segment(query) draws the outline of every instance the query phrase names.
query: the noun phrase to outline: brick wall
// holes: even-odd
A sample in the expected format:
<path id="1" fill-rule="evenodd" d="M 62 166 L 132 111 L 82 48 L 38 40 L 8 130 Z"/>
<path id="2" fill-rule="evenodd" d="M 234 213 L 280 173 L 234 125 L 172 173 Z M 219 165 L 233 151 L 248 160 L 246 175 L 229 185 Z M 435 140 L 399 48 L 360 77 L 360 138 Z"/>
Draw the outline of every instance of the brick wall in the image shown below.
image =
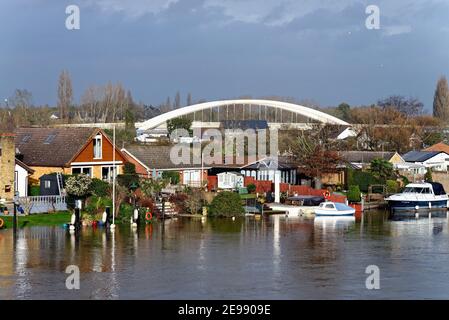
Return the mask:
<path id="1" fill-rule="evenodd" d="M 0 156 L 0 198 L 8 200 L 12 200 L 14 196 L 14 186 L 15 164 L 15 145 L 14 141 L 15 137 L 11 134 L 0 134 L 0 147 L 1 151 Z"/>

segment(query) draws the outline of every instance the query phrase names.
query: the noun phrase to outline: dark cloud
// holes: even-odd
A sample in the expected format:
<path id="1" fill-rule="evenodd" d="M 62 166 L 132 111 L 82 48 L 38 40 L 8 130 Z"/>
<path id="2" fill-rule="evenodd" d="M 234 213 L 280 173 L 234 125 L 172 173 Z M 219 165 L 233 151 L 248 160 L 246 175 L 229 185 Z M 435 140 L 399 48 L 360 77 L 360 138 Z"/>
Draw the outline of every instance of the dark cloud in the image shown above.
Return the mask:
<path id="1" fill-rule="evenodd" d="M 65 2 L 34 0 L 31 5 L 24 5 L 24 0 L 0 4 L 0 37 L 3 43 L 0 53 L 0 97 L 9 97 L 15 88 L 26 88 L 33 92 L 35 103 L 55 104 L 58 73 L 64 68 L 70 69 L 77 99 L 89 84 L 119 81 L 132 90 L 135 97 L 147 103 L 159 103 L 179 89 L 185 94 L 189 91 L 197 98 L 215 99 L 249 95 L 257 96 L 282 95 L 303 99 L 310 98 L 324 105 L 334 105 L 344 101 L 355 104 L 368 104 L 390 94 L 412 95 L 420 98 L 430 108 L 437 78 L 442 74 L 449 76 L 449 44 L 448 3 L 443 1 L 394 1 L 379 1 L 381 10 L 381 30 L 369 30 L 365 28 L 365 1 L 350 0 L 344 3 L 332 1 L 256 1 L 227 1 L 200 0 L 186 1 L 156 1 L 138 0 L 131 3 L 115 0 L 79 1 L 81 9 L 81 30 L 69 31 L 65 29 Z"/>

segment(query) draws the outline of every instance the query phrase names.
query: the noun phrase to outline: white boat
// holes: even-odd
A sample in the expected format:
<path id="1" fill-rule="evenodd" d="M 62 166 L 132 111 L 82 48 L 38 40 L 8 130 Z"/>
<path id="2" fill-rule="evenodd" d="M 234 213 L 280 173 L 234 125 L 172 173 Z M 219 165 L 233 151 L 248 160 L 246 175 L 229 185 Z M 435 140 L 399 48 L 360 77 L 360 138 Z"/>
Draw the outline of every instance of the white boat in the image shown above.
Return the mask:
<path id="1" fill-rule="evenodd" d="M 330 202 L 324 202 L 319 205 L 319 207 L 315 209 L 315 214 L 317 217 L 322 216 L 330 216 L 334 217 L 349 216 L 354 216 L 355 210 L 355 209 L 347 205 L 342 203 Z"/>
<path id="2" fill-rule="evenodd" d="M 440 183 L 433 182 L 429 183 L 413 183 L 406 185 L 406 186 L 402 193 L 394 194 L 384 199 L 388 202 L 390 209 L 397 210 L 413 210 L 439 208 L 447 208 L 449 198 L 445 191 L 443 186 Z"/>

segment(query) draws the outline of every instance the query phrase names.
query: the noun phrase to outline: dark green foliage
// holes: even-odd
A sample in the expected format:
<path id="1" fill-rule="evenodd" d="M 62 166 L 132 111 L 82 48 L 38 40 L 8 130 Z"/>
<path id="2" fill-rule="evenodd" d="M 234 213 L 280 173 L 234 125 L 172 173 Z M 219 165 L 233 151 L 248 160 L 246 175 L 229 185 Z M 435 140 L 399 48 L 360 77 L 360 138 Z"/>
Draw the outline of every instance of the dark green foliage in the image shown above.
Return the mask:
<path id="1" fill-rule="evenodd" d="M 431 169 L 429 168 L 428 168 L 424 178 L 426 182 L 433 182 L 432 173 Z"/>
<path id="2" fill-rule="evenodd" d="M 127 203 L 123 203 L 120 205 L 119 214 L 122 223 L 129 223 L 131 219 L 134 209 L 135 208 L 131 205 Z"/>
<path id="3" fill-rule="evenodd" d="M 393 168 L 393 164 L 389 162 L 386 160 L 379 158 L 372 160 L 370 166 L 370 171 L 377 177 L 384 181 L 389 178 L 393 176 L 394 169 Z"/>
<path id="4" fill-rule="evenodd" d="M 213 217 L 223 217 L 244 216 L 244 209 L 242 205 L 240 197 L 237 193 L 226 191 L 218 194 L 213 200 L 209 208 L 209 215 Z"/>
<path id="5" fill-rule="evenodd" d="M 251 183 L 252 184 L 248 184 L 246 187 L 246 188 L 249 194 L 250 193 L 254 193 L 256 190 L 256 185 Z"/>
<path id="6" fill-rule="evenodd" d="M 122 186 L 128 189 L 133 185 L 135 186 L 139 186 L 139 177 L 136 172 L 135 169 L 135 165 L 131 163 L 127 162 L 128 163 L 125 163 L 123 171 L 124 173 L 125 174 L 117 175 L 117 183 Z"/>
<path id="7" fill-rule="evenodd" d="M 85 211 L 92 215 L 94 215 L 98 213 L 102 213 L 105 209 L 107 207 L 112 207 L 112 201 L 111 199 L 107 197 L 91 196 L 86 202 Z"/>
<path id="8" fill-rule="evenodd" d="M 377 184 L 382 184 L 382 181 L 378 178 L 374 176 L 371 172 L 356 170 L 349 168 L 348 171 L 348 185 L 357 185 L 362 192 L 368 192 L 368 188 L 370 185 Z"/>
<path id="9" fill-rule="evenodd" d="M 349 188 L 347 195 L 347 198 L 349 202 L 360 202 L 361 200 L 361 193 L 360 189 L 358 185 L 350 185 Z"/>
<path id="10" fill-rule="evenodd" d="M 336 112 L 337 110 L 337 117 L 338 117 L 343 120 L 349 122 L 351 121 L 351 112 L 350 105 L 346 103 L 342 103 L 337 107 Z"/>
<path id="11" fill-rule="evenodd" d="M 135 166 L 133 163 L 127 162 L 124 165 L 123 169 L 123 173 L 126 174 L 134 174 L 136 173 Z"/>
<path id="12" fill-rule="evenodd" d="M 105 197 L 110 195 L 111 191 L 111 187 L 109 183 L 102 180 L 101 179 L 93 178 L 90 187 L 92 196 L 93 195 L 99 197 Z"/>
<path id="13" fill-rule="evenodd" d="M 180 175 L 178 171 L 164 171 L 162 174 L 162 178 L 165 180 L 170 181 L 170 183 L 175 185 L 179 183 L 180 181 Z"/>
<path id="14" fill-rule="evenodd" d="M 177 129 L 184 129 L 188 131 L 190 133 L 192 132 L 191 128 L 192 124 L 192 119 L 182 118 L 178 117 L 180 118 L 175 118 L 167 121 L 167 130 L 169 135 L 174 131 Z"/>
<path id="15" fill-rule="evenodd" d="M 388 180 L 386 181 L 387 193 L 397 193 L 399 190 L 399 186 L 397 181 L 393 180 Z"/>
<path id="16" fill-rule="evenodd" d="M 410 183 L 409 179 L 405 176 L 401 176 L 402 182 L 404 186 Z"/>
<path id="17" fill-rule="evenodd" d="M 32 196 L 39 196 L 40 194 L 40 186 L 38 185 L 34 185 L 29 187 L 29 195 Z"/>

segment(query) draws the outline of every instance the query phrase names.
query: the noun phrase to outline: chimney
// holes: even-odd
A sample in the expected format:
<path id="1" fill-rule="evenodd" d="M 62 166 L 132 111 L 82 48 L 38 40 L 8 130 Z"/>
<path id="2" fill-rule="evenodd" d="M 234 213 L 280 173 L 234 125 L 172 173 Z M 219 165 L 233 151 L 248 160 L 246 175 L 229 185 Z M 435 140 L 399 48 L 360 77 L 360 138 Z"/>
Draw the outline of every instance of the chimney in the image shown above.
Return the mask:
<path id="1" fill-rule="evenodd" d="M 8 201 L 13 199 L 15 191 L 14 189 L 15 171 L 15 135 L 10 133 L 0 133 L 0 199 L 4 199 Z"/>

